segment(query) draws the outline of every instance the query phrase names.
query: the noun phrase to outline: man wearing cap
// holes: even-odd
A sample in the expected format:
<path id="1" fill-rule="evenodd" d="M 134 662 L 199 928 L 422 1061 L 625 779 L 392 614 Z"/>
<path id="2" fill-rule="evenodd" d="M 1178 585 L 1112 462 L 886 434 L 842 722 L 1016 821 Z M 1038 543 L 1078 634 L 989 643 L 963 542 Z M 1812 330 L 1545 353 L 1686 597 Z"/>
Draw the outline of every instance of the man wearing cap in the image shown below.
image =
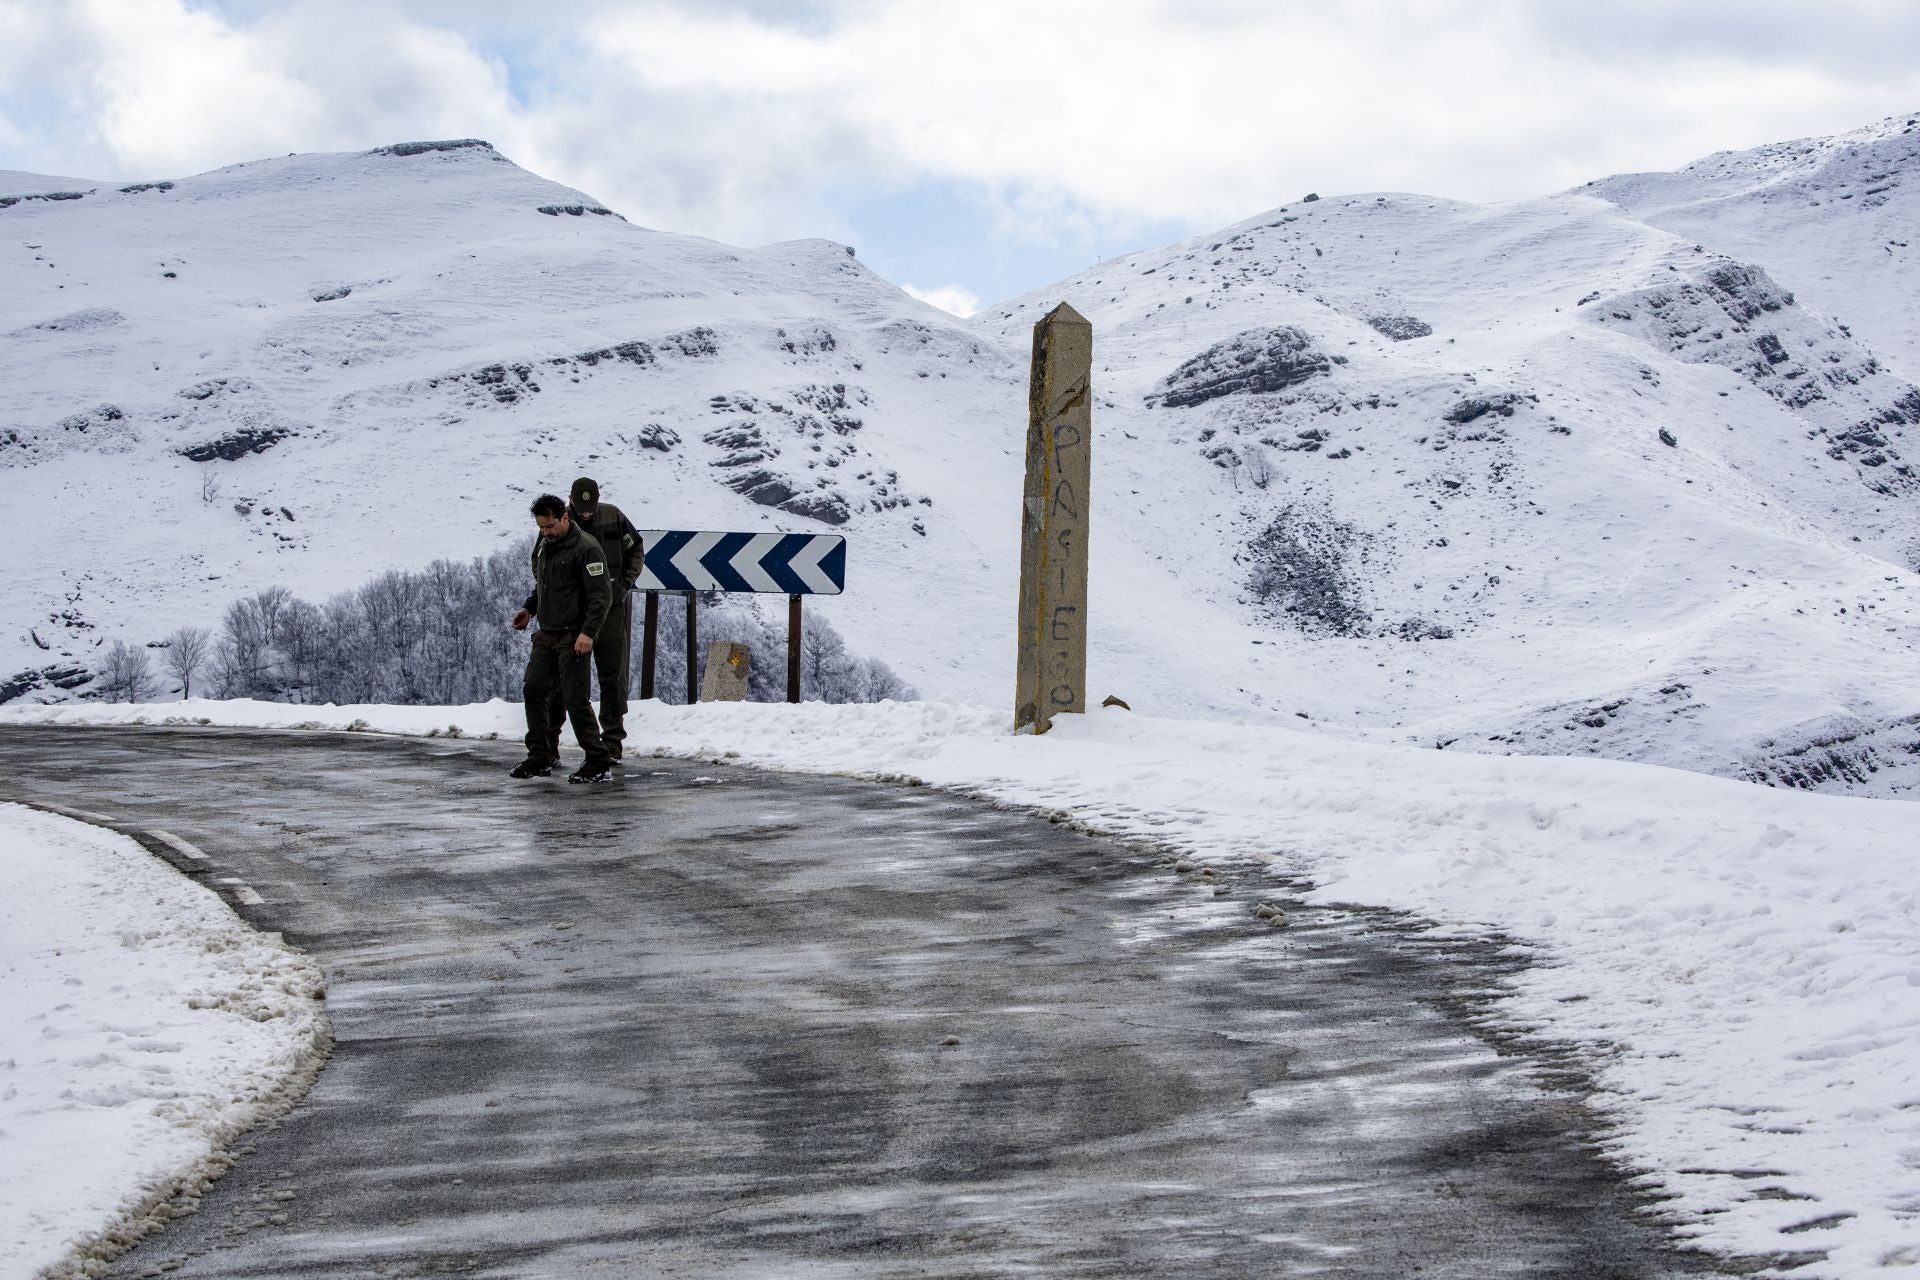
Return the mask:
<path id="1" fill-rule="evenodd" d="M 606 781 L 612 775 L 612 762 L 600 734 L 589 699 L 590 661 L 598 635 L 603 632 L 613 592 L 606 559 L 597 541 L 570 519 L 568 508 L 557 495 L 542 494 L 531 506 L 539 532 L 530 555 L 534 589 L 510 622 L 515 630 L 524 630 L 535 618 L 540 623 L 530 651 L 523 687 L 527 725 L 527 758 L 510 772 L 513 778 L 547 777 L 557 762 L 558 722 L 549 722 L 550 699 L 561 703 L 587 759 L 568 780 L 576 784 Z"/>
<path id="2" fill-rule="evenodd" d="M 613 590 L 608 613 L 593 646 L 593 664 L 598 676 L 600 696 L 599 729 L 609 758 L 616 763 L 622 758 L 625 735 L 624 720 L 627 708 L 630 620 L 629 594 L 643 567 L 643 550 L 635 527 L 618 507 L 601 501 L 597 481 L 582 475 L 572 486 L 568 508 L 569 520 L 601 544 Z M 561 718 L 560 691 L 556 688 L 549 701 L 553 753 L 557 759 Z"/>

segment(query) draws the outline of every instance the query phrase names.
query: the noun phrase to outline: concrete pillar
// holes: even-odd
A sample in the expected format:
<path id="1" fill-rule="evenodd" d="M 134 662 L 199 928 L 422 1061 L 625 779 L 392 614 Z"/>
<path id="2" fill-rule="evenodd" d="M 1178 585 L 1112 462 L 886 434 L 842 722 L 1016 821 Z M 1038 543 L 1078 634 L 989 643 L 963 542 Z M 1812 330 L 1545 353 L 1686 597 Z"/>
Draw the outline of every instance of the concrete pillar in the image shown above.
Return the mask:
<path id="1" fill-rule="evenodd" d="M 710 643 L 700 694 L 700 702 L 727 701 L 742 701 L 747 699 L 750 661 L 750 649 L 743 643 L 717 640 Z"/>
<path id="2" fill-rule="evenodd" d="M 1042 318 L 1034 328 L 1022 525 L 1015 728 L 1044 734 L 1056 714 L 1085 712 L 1088 534 L 1090 486 L 1092 332 L 1090 323 L 1064 302 Z"/>

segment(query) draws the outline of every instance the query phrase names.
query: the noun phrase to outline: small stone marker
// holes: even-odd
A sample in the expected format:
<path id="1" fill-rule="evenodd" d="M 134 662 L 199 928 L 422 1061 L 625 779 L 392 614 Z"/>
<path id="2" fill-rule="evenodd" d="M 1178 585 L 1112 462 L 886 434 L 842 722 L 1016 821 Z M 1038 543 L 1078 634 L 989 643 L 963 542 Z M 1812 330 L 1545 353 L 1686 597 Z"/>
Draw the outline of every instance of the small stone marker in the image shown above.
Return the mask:
<path id="1" fill-rule="evenodd" d="M 700 695 L 701 702 L 747 700 L 750 652 L 748 645 L 731 641 L 717 640 L 710 643 Z"/>
<path id="2" fill-rule="evenodd" d="M 1086 712 L 1085 669 L 1087 627 L 1087 543 L 1090 490 L 1092 332 L 1090 322 L 1063 302 L 1034 326 L 1021 544 L 1015 731 L 1030 726 L 1035 734 L 1046 732 L 1055 714 Z"/>

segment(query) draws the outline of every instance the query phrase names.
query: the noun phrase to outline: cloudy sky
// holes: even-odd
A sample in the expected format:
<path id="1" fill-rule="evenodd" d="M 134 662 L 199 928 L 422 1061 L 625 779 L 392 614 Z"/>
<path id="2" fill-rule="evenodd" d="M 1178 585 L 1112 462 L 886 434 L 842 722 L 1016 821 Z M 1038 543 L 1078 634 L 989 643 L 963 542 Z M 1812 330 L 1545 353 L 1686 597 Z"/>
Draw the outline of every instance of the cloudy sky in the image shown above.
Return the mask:
<path id="1" fill-rule="evenodd" d="M 443 137 L 483 136 L 524 167 L 591 193 L 640 224 L 746 244 L 810 235 L 847 241 L 880 273 L 961 311 L 1039 286 L 1112 255 L 1213 228 L 1305 194 L 1403 190 L 1481 201 L 1538 195 L 1613 172 L 1673 167 L 1713 151 L 1847 129 L 1920 106 L 1920 4 L 1913 0 L 706 0 L 0 0 L 0 168 L 107 180 L 175 177 L 261 156 Z"/>

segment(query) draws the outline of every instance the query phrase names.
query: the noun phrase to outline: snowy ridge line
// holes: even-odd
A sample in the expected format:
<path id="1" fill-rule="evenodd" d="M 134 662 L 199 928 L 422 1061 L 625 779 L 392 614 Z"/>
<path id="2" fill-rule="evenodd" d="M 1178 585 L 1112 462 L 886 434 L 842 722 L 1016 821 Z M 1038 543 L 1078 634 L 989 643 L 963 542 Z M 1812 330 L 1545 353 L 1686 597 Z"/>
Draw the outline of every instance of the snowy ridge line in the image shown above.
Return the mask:
<path id="1" fill-rule="evenodd" d="M 66 816 L 84 811 L 40 801 L 0 802 L 0 863 L 19 887 L 0 911 L 0 955 L 10 961 L 9 1011 L 55 1035 L 26 1046 L 0 1028 L 13 1084 L 0 1106 L 15 1158 L 0 1170 L 0 1272 L 51 1280 L 79 1280 L 106 1274 L 112 1262 L 172 1219 L 198 1211 L 200 1199 L 235 1163 L 232 1145 L 243 1135 L 286 1114 L 307 1095 L 332 1052 L 333 1030 L 324 1010 L 325 977 L 317 964 L 279 935 L 251 926 L 211 889 L 124 833 Z M 156 1042 L 179 1059 L 141 1074 L 112 1045 Z M 75 1144 L 88 1147 L 87 1168 L 76 1178 L 68 1167 Z"/>
<path id="2" fill-rule="evenodd" d="M 1540 1046 L 1570 1045 L 1598 1091 L 1587 1104 L 1605 1124 L 1604 1152 L 1663 1204 L 1684 1245 L 1777 1268 L 1824 1254 L 1828 1275 L 1920 1264 L 1920 1170 L 1908 1158 L 1920 1136 L 1920 866 L 1914 865 L 1910 802 L 1825 796 L 1604 759 L 1467 754 L 1334 738 L 1311 729 L 1156 718 L 1112 709 L 1066 719 L 1044 738 L 1010 736 L 1001 710 L 933 703 L 638 705 L 630 722 L 632 752 L 937 786 L 1208 861 L 1268 866 L 1276 887 L 1316 905 L 1371 904 L 1467 937 L 1507 939 L 1537 961 L 1488 994 L 1491 1021 Z M 175 713 L 262 729 L 345 727 L 414 735 L 517 736 L 520 707 L 501 702 L 461 707 L 330 707 L 199 701 L 193 704 L 0 707 L 0 723 L 135 724 Z"/>

